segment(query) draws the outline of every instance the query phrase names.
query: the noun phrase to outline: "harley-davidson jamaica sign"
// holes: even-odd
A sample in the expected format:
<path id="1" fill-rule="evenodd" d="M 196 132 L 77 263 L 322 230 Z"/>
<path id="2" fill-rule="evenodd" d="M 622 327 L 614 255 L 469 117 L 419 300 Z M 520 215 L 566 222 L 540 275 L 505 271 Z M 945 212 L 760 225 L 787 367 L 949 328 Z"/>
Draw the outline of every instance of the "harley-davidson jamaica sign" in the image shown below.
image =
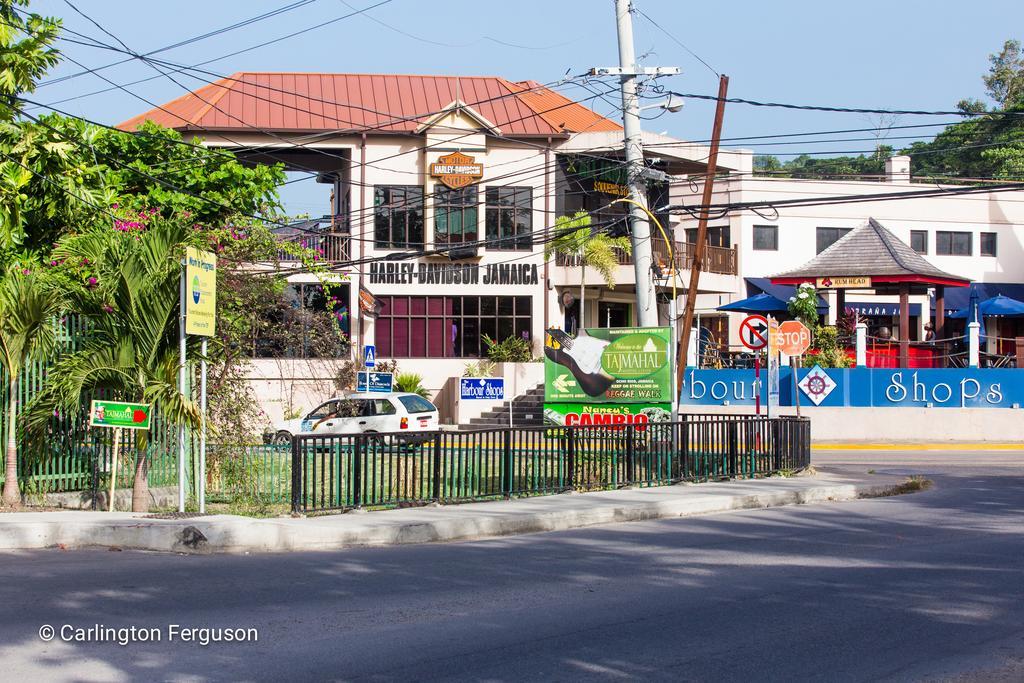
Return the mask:
<path id="1" fill-rule="evenodd" d="M 476 163 L 474 157 L 457 152 L 446 155 L 440 156 L 437 162 L 430 164 L 430 175 L 451 189 L 458 189 L 466 186 L 483 177 L 483 164 Z"/>

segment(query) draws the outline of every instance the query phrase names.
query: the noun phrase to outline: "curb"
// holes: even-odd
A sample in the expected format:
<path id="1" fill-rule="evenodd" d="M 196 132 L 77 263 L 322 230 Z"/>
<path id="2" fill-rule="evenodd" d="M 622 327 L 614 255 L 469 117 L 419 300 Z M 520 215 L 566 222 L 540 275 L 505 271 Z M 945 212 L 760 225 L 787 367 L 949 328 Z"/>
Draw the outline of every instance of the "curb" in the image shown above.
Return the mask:
<path id="1" fill-rule="evenodd" d="M 823 442 L 811 444 L 811 451 L 833 450 L 840 451 L 982 451 L 1024 451 L 1024 443 L 1004 442 L 958 442 L 924 443 L 896 442 L 887 443 L 851 442 Z"/>
<path id="2" fill-rule="evenodd" d="M 263 553 L 335 550 L 352 547 L 369 547 L 473 540 L 539 532 L 558 531 L 625 522 L 678 518 L 739 510 L 827 502 L 837 502 L 896 494 L 899 482 L 890 480 L 875 484 L 825 484 L 798 489 L 766 491 L 733 495 L 692 492 L 664 500 L 616 503 L 607 501 L 586 507 L 532 511 L 525 508 L 502 514 L 478 506 L 477 513 L 453 516 L 443 508 L 416 508 L 421 519 L 404 521 L 385 512 L 354 516 L 260 519 L 223 515 L 174 520 L 142 519 L 123 512 L 118 519 L 48 519 L 44 521 L 5 521 L 0 532 L 0 550 L 101 547 L 195 554 L 259 552 Z"/>

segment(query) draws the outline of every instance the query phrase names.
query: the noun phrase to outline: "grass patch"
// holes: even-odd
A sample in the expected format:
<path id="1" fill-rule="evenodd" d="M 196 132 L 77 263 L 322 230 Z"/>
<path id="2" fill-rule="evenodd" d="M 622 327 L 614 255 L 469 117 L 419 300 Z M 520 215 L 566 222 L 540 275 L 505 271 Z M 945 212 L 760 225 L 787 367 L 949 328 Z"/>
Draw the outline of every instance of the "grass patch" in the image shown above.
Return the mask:
<path id="1" fill-rule="evenodd" d="M 932 488 L 933 482 L 921 475 L 912 475 L 905 481 L 894 487 L 893 492 L 897 495 L 922 491 Z"/>

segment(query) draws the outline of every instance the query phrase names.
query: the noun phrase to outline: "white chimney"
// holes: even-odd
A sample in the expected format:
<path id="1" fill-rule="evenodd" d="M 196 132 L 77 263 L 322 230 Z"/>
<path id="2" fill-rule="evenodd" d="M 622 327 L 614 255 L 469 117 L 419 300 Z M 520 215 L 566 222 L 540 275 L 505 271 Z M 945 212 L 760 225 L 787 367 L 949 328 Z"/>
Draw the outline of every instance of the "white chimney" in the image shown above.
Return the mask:
<path id="1" fill-rule="evenodd" d="M 886 181 L 893 183 L 909 183 L 911 177 L 910 168 L 911 160 L 910 156 L 902 155 L 890 157 L 886 160 L 885 165 Z"/>

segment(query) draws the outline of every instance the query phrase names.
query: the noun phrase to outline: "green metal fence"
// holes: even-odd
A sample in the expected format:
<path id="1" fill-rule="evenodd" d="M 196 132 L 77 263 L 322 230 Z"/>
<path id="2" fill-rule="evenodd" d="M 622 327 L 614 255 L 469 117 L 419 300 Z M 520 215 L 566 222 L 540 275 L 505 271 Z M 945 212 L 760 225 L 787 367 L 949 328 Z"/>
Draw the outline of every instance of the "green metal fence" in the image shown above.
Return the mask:
<path id="1" fill-rule="evenodd" d="M 88 397 L 76 413 L 54 415 L 43 449 L 37 452 L 25 452 L 22 442 L 18 445 L 19 481 L 22 491 L 27 494 L 89 490 L 108 486 L 113 448 L 113 430 L 90 428 L 87 423 Z M 177 429 L 155 414 L 148 436 L 147 451 L 150 459 L 149 484 L 154 487 L 177 485 Z M 50 361 L 37 361 L 24 368 L 16 385 L 19 417 L 44 387 Z M 55 321 L 58 339 L 58 355 L 77 351 L 88 327 L 79 316 L 70 315 Z M 133 430 L 123 430 L 118 467 L 118 487 L 130 487 L 134 476 L 135 442 L 137 435 Z M 5 372 L 0 368 L 0 396 L 3 418 L 0 422 L 0 444 L 6 447 L 7 429 L 8 382 Z M 4 469 L 0 466 L 0 483 L 5 479 Z M 98 394 L 94 398 L 107 398 Z"/>
<path id="2" fill-rule="evenodd" d="M 291 445 L 209 445 L 207 455 L 207 502 L 243 501 L 259 504 L 282 504 L 291 502 L 292 456 Z"/>

